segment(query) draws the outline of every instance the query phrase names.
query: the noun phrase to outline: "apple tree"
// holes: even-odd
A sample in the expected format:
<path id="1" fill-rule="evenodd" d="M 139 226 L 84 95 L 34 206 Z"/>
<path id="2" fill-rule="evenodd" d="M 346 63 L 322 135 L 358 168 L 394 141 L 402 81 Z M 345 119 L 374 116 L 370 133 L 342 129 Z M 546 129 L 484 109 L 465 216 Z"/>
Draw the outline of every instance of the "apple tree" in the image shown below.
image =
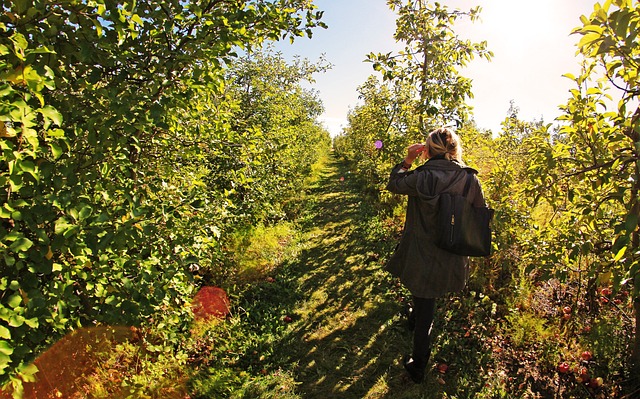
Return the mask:
<path id="1" fill-rule="evenodd" d="M 154 314 L 182 307 L 194 285 L 188 268 L 200 261 L 192 249 L 201 246 L 200 258 L 207 259 L 210 241 L 215 240 L 216 230 L 189 230 L 202 227 L 210 216 L 233 206 L 223 193 L 210 202 L 202 180 L 205 166 L 192 163 L 203 156 L 205 147 L 219 154 L 238 140 L 228 121 L 233 104 L 219 104 L 220 113 L 195 114 L 189 99 L 219 98 L 224 89 L 224 68 L 235 59 L 237 49 L 260 46 L 263 41 L 309 35 L 321 17 L 310 0 L 192 1 L 154 1 L 120 2 L 91 1 L 39 2 L 20 0 L 4 3 L 0 21 L 0 193 L 0 270 L 0 383 L 6 382 L 10 374 L 25 377 L 34 371 L 24 367 L 37 352 L 71 328 L 98 323 L 138 323 Z M 186 322 L 177 309 L 169 319 L 177 326 Z M 199 224 L 185 222 L 198 211 L 202 215 Z"/>
<path id="2" fill-rule="evenodd" d="M 374 76 L 370 76 L 366 82 L 358 88 L 359 98 L 363 101 L 348 113 L 348 126 L 342 134 L 334 139 L 336 153 L 348 162 L 351 167 L 351 171 L 365 190 L 379 198 L 379 194 L 384 187 L 391 167 L 402 159 L 404 153 L 411 140 L 425 140 L 415 131 L 416 119 L 412 107 L 411 87 L 395 85 L 390 82 L 381 82 Z"/>
<path id="3" fill-rule="evenodd" d="M 330 139 L 328 132 L 318 124 L 317 119 L 323 111 L 322 103 L 315 91 L 304 89 L 300 85 L 304 82 L 314 83 L 314 75 L 326 71 L 330 66 L 321 58 L 318 62 L 297 58 L 288 63 L 279 52 L 268 47 L 262 51 L 249 53 L 237 61 L 229 70 L 227 76 L 226 94 L 228 101 L 236 105 L 231 121 L 231 130 L 237 133 L 242 147 L 235 159 L 243 164 L 235 166 L 245 175 L 244 181 L 238 181 L 234 190 L 234 202 L 238 204 L 239 212 L 253 216 L 246 221 L 252 223 L 263 220 L 272 220 L 284 218 L 290 203 L 295 203 L 303 189 L 304 177 L 308 175 L 312 166 L 329 147 Z M 212 183 L 218 179 L 220 174 L 211 174 Z"/>
<path id="4" fill-rule="evenodd" d="M 385 79 L 404 82 L 416 88 L 415 110 L 421 131 L 429 130 L 434 126 L 456 122 L 459 126 L 466 122 L 468 115 L 467 98 L 472 96 L 471 80 L 460 75 L 459 69 L 465 66 L 477 56 L 490 60 L 494 54 L 486 49 L 486 42 L 476 43 L 459 38 L 454 29 L 457 20 L 466 17 L 473 21 L 478 18 L 480 11 L 479 6 L 466 12 L 458 10 L 450 10 L 446 5 L 436 2 L 432 4 L 425 0 L 387 0 L 389 7 L 398 14 L 394 38 L 399 42 L 404 43 L 405 48 L 396 54 L 369 54 L 367 60 L 372 63 L 374 68 L 382 73 Z"/>
<path id="5" fill-rule="evenodd" d="M 578 76 L 565 75 L 576 83 L 566 104 L 562 106 L 564 113 L 559 120 L 564 122 L 557 135 L 550 135 L 531 153 L 535 161 L 530 168 L 531 180 L 529 193 L 540 202 L 545 201 L 553 207 L 553 217 L 547 227 L 547 248 L 538 248 L 540 264 L 550 273 L 563 277 L 571 273 L 581 273 L 589 277 L 593 284 L 611 285 L 615 291 L 630 291 L 634 300 L 636 335 L 630 356 L 636 371 L 640 365 L 640 335 L 636 334 L 640 326 L 640 255 L 638 222 L 640 214 L 640 200 L 637 195 L 640 184 L 640 111 L 638 107 L 640 88 L 638 77 L 640 6 L 632 0 L 609 0 L 601 4 L 597 3 L 592 14 L 581 18 L 582 26 L 575 29 L 574 34 L 579 35 L 578 50 L 584 58 L 584 68 Z"/>

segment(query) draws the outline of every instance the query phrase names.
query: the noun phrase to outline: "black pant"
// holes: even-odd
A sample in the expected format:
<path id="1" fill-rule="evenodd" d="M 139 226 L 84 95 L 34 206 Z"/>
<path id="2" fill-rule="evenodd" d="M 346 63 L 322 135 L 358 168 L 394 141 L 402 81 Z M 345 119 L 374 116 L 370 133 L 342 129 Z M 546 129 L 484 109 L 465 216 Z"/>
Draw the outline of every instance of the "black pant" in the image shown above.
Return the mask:
<path id="1" fill-rule="evenodd" d="M 412 357 L 416 367 L 423 369 L 427 367 L 430 358 L 431 350 L 431 335 L 435 310 L 436 298 L 420 298 L 413 295 L 413 308 L 411 316 L 415 322 Z"/>

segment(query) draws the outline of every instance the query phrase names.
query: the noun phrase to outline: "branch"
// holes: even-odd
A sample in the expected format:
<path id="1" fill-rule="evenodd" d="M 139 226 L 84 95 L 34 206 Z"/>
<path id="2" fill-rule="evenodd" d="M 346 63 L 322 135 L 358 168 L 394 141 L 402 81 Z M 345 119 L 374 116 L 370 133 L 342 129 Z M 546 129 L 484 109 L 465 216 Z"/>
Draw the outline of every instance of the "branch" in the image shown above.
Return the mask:
<path id="1" fill-rule="evenodd" d="M 631 119 L 631 123 L 629 128 L 624 131 L 624 134 L 631 139 L 634 143 L 640 141 L 640 133 L 639 133 L 633 129 L 633 126 L 637 124 L 639 117 L 640 119 L 640 106 L 638 107 L 637 107 L 635 112 Z"/>
<path id="2" fill-rule="evenodd" d="M 627 158 L 623 156 L 619 156 L 611 160 L 602 164 L 598 164 L 590 166 L 578 171 L 566 174 L 561 176 L 561 179 L 571 177 L 589 172 L 595 170 L 612 166 L 617 160 Z M 623 164 L 627 164 L 635 161 L 637 157 L 633 157 L 633 158 L 623 161 Z"/>

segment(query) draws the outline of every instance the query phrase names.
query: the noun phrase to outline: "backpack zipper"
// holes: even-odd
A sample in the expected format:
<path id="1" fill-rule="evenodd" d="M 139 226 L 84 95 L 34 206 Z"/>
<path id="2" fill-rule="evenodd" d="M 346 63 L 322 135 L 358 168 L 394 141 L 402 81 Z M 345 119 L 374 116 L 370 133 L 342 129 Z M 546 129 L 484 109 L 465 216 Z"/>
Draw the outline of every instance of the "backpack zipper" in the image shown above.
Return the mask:
<path id="1" fill-rule="evenodd" d="M 450 242 L 453 243 L 454 237 L 455 218 L 455 214 L 452 213 L 451 218 L 451 229 L 450 238 Z"/>

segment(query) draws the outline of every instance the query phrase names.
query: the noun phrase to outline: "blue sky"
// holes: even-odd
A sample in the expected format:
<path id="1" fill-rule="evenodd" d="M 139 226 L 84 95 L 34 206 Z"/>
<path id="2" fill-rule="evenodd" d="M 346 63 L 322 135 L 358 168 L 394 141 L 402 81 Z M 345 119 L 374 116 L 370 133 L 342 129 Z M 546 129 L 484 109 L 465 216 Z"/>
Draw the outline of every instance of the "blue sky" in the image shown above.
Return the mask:
<path id="1" fill-rule="evenodd" d="M 491 62 L 477 58 L 461 74 L 472 79 L 474 98 L 468 102 L 474 107 L 474 118 L 479 127 L 499 131 L 501 122 L 506 116 L 512 99 L 520 110 L 520 118 L 528 121 L 542 119 L 551 123 L 559 114 L 558 105 L 565 103 L 573 83 L 561 75 L 580 72 L 580 64 L 575 55 L 578 37 L 569 33 L 580 24 L 579 15 L 590 15 L 595 0 L 442 0 L 449 8 L 466 10 L 477 5 L 482 6 L 481 19 L 474 23 L 462 22 L 454 27 L 460 37 L 476 41 L 486 40 L 495 56 Z M 297 39 L 293 45 L 279 42 L 277 49 L 287 57 L 298 55 L 316 62 L 323 53 L 334 68 L 318 76 L 312 87 L 319 92 L 325 108 L 321 120 L 333 135 L 337 134 L 346 123 L 347 113 L 358 104 L 357 87 L 364 83 L 369 75 L 377 74 L 365 60 L 367 53 L 384 53 L 400 49 L 393 37 L 395 30 L 395 15 L 388 7 L 385 0 L 315 0 L 315 4 L 324 12 L 323 21 L 329 26 L 327 30 L 315 29 L 312 39 Z"/>

